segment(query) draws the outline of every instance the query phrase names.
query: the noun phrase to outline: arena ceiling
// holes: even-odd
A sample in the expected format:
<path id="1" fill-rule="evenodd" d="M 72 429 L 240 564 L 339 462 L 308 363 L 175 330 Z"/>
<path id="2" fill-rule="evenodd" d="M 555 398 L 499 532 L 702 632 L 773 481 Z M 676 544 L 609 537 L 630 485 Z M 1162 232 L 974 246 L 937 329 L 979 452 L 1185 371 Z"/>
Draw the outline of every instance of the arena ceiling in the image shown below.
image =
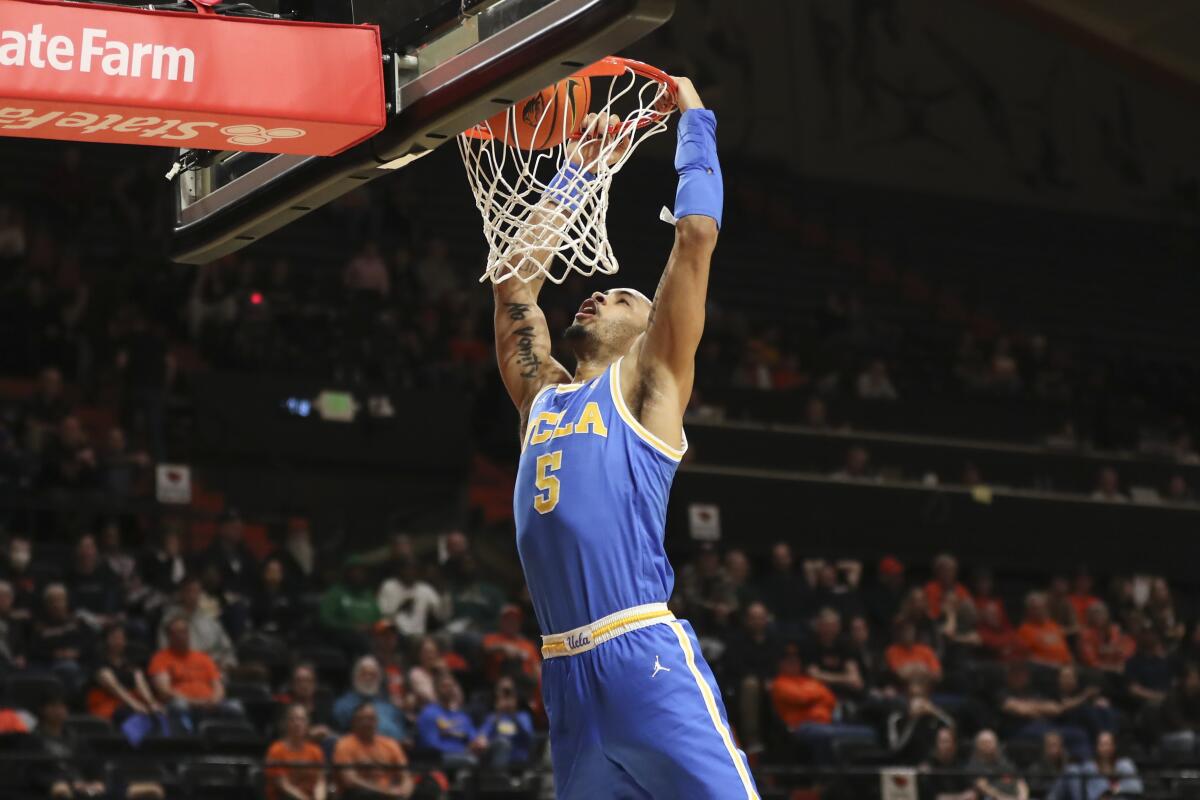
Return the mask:
<path id="1" fill-rule="evenodd" d="M 1162 81 L 1186 88 L 1196 97 L 1200 97 L 1200 3 L 1190 0 L 1000 0 L 999 5 L 1028 12 L 1047 24 L 1126 65 Z"/>

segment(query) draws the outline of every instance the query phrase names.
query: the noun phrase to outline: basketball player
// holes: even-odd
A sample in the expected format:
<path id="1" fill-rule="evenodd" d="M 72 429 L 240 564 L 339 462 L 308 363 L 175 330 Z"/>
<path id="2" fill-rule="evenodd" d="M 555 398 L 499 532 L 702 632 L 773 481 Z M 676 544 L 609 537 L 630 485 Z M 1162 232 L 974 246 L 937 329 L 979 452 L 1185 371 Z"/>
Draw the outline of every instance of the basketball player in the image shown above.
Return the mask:
<path id="1" fill-rule="evenodd" d="M 653 301 L 634 289 L 613 289 L 586 297 L 564 335 L 578 362 L 573 376 L 551 357 L 552 343 L 544 315 L 536 303 L 542 281 L 510 280 L 494 285 L 497 356 L 505 385 L 520 414 L 522 451 L 514 498 L 518 548 L 543 638 L 543 696 L 548 715 L 557 797 L 562 800 L 758 799 L 744 754 L 735 747 L 718 688 L 689 624 L 675 618 L 666 605 L 675 581 L 662 544 L 669 489 L 686 444 L 681 422 L 694 381 L 694 357 L 703 331 L 708 274 L 722 214 L 723 186 L 716 150 L 714 113 L 704 108 L 690 80 L 678 79 L 676 239 Z M 587 134 L 568 166 L 552 184 L 543 203 L 573 203 L 572 182 L 589 179 Z M 588 116 L 585 131 L 601 131 L 618 120 Z"/>

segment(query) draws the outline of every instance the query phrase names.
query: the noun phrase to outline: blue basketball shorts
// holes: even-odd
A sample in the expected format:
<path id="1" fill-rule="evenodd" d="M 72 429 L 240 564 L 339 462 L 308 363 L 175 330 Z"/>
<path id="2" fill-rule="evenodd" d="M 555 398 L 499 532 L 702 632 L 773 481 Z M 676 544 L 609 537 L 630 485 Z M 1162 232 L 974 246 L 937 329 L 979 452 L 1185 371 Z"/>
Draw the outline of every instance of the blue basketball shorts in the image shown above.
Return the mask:
<path id="1" fill-rule="evenodd" d="M 550 722 L 550 743 L 557 800 L 759 800 L 744 752 L 735 747 L 720 692 L 689 623 L 668 616 L 669 620 L 625 632 L 577 654 L 547 658 L 543 665 L 543 698 Z"/>

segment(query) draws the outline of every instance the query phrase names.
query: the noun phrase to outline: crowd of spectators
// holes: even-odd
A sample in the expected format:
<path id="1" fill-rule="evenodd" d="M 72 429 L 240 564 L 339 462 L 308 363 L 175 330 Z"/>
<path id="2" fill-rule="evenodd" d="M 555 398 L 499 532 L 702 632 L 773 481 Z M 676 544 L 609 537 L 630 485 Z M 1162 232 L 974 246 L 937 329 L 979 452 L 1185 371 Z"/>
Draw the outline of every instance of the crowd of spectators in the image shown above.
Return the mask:
<path id="1" fill-rule="evenodd" d="M 405 173 L 342 198 L 260 245 L 200 268 L 165 263 L 163 230 L 148 230 L 148 221 L 162 222 L 170 206 L 164 187 L 148 180 L 150 167 L 136 162 L 106 175 L 98 152 L 68 146 L 49 168 L 57 179 L 54 193 L 38 186 L 0 204 L 0 332 L 9 344 L 0 358 L 0 372 L 30 376 L 49 366 L 89 397 L 118 393 L 124 432 L 136 427 L 135 447 L 159 458 L 163 454 L 167 392 L 183 379 L 175 353 L 186 351 L 188 368 L 254 369 L 393 388 L 447 385 L 478 392 L 494 380 L 490 343 L 490 296 L 475 283 L 484 241 L 463 239 L 455 215 L 474 214 L 463 195 L 433 199 Z M 932 395 L 965 401 L 977 396 L 1057 404 L 1056 424 L 1039 435 L 1062 445 L 1136 450 L 1190 464 L 1200 460 L 1193 443 L 1194 416 L 1169 414 L 1179 374 L 1121 385 L 1121 371 L 1105 352 L 1083 352 L 1038 332 L 1007 333 L 1004 324 L 975 325 L 968 308 L 933 316 L 941 331 L 934 342 L 908 337 L 863 286 L 836 284 L 816 296 L 773 296 L 769 311 L 724 297 L 718 274 L 698 360 L 695 411 L 720 414 L 729 391 L 783 393 L 797 397 L 789 416 L 817 427 L 851 425 L 861 404 L 902 404 L 912 398 L 914 416 Z M 563 330 L 587 284 L 574 279 L 543 294 L 551 330 Z M 762 234 L 730 228 L 721 260 L 737 262 L 744 244 Z M 1146 420 L 1125 420 L 1119 432 L 1100 419 L 1097 394 L 1126 418 L 1141 408 Z M 631 279 L 653 285 L 658 267 L 649 260 L 630 263 Z M 890 301 L 902 304 L 935 292 L 908 290 Z M 0 440 L 23 441 L 6 419 Z M 818 262 L 825 256 L 812 247 L 799 250 Z M 91 432 L 105 442 L 108 431 Z"/>
<path id="2" fill-rule="evenodd" d="M 59 797 L 163 795 L 162 781 L 77 767 L 99 719 L 135 747 L 240 729 L 270 762 L 264 779 L 272 798 L 316 800 L 336 788 L 351 797 L 436 795 L 467 768 L 516 771 L 541 758 L 540 656 L 526 598 L 478 556 L 472 539 L 458 531 L 424 542 L 399 535 L 386 550 L 328 562 L 305 519 L 291 519 L 267 553 L 248 548 L 239 515 L 226 513 L 211 544 L 197 549 L 186 528 L 163 524 L 151 540 L 128 546 L 129 520 L 59 513 L 49 525 L 70 548 L 31 538 L 6 518 L 0 564 L 0 673 L 39 689 L 0 711 L 0 731 L 30 731 L 47 767 L 24 775 L 30 788 Z M 693 621 L 722 684 L 737 737 L 754 758 L 824 763 L 872 755 L 893 763 L 970 769 L 974 776 L 929 775 L 937 794 L 963 798 L 1036 796 L 1072 800 L 1138 787 L 1137 766 L 1196 752 L 1200 723 L 1200 633 L 1196 610 L 1161 577 L 1116 576 L 1100 591 L 1086 571 L 1029 587 L 1027 574 L 1005 585 L 982 568 L 963 581 L 953 557 L 938 557 L 926 583 L 897 559 L 798 562 L 782 542 L 762 565 L 742 551 L 705 548 L 681 568 L 673 608 Z M 50 492 L 83 490 L 124 501 L 147 494 L 153 465 L 171 455 L 171 399 L 200 368 L 277 371 L 394 388 L 450 386 L 487 398 L 495 377 L 490 344 L 490 298 L 402 178 L 375 185 L 311 216 L 311 228 L 333 244 L 303 260 L 285 246 L 247 251 L 201 268 L 165 265 L 161 237 L 143 235 L 166 207 L 148 170 L 134 166 L 113 179 L 110 202 L 88 202 L 97 185 L 79 150 L 68 147 L 55 173 L 56 193 L 0 206 L 0 373 L 34 381 L 33 391 L 0 400 L 0 488 Z M 713 302 L 699 359 L 695 414 L 712 414 L 726 392 L 787 394 L 815 430 L 843 425 L 847 403 L 903 404 L 927 376 L 905 376 L 902 355 L 880 346 L 890 330 L 854 292 L 831 291 L 820 308 L 795 314 L 795 326 Z M 947 394 L 1061 402 L 1064 408 L 1096 388 L 1094 365 L 1041 337 L 984 339 L 953 327 L 954 346 L 929 358 Z M 1171 420 L 1145 449 L 1181 464 L 1197 463 L 1188 418 Z M 565 329 L 582 285 L 573 281 L 546 302 L 551 329 Z M 867 448 L 856 445 L 834 477 L 861 481 L 878 475 Z M 1091 498 L 1120 504 L 1130 498 L 1116 470 L 1103 469 Z M 1075 447 L 1090 435 L 1068 419 L 1050 441 Z M 1190 502 L 1194 493 L 1182 475 L 1172 478 L 1167 497 Z M 1016 779 L 1013 763 L 1037 778 Z"/>
<path id="3" fill-rule="evenodd" d="M 776 543 L 765 571 L 755 575 L 744 552 L 704 545 L 681 572 L 673 610 L 689 617 L 726 693 L 731 717 L 748 752 L 823 764 L 850 761 L 869 753 L 877 762 L 963 769 L 963 775 L 931 778 L 936 796 L 1011 798 L 1031 796 L 1015 774 L 1036 768 L 1035 796 L 1055 799 L 1141 793 L 1134 760 L 1193 762 L 1200 716 L 1200 631 L 1194 597 L 1178 598 L 1166 580 L 1149 575 L 1114 576 L 1101 588 L 1087 570 L 1032 585 L 1022 575 L 1008 587 L 982 567 L 963 578 L 955 557 L 945 553 L 932 560 L 928 580 L 912 580 L 907 566 L 889 555 L 871 569 L 854 560 L 796 559 L 788 542 Z"/>
<path id="4" fill-rule="evenodd" d="M 0 668 L 7 684 L 34 681 L 0 712 L 5 731 L 30 731 L 41 759 L 26 777 L 29 787 L 59 787 L 58 797 L 88 797 L 92 786 L 119 781 L 125 796 L 161 797 L 162 785 L 72 766 L 71 755 L 89 752 L 88 721 L 138 747 L 168 738 L 197 742 L 235 730 L 233 741 L 256 742 L 269 761 L 264 780 L 271 797 L 317 799 L 336 786 L 350 796 L 432 796 L 475 770 L 507 772 L 535 766 L 544 755 L 539 648 L 523 591 L 480 565 L 473 539 L 460 531 L 426 537 L 397 534 L 383 550 L 353 555 L 333 568 L 319 563 L 308 522 L 293 518 L 276 546 L 261 557 L 245 546 L 241 517 L 229 511 L 210 546 L 196 551 L 169 525 L 152 547 L 133 552 L 115 535 L 102 549 L 91 532 L 79 536 L 67 558 L 55 558 L 24 536 L 10 536 L 0 558 Z M 953 555 L 939 555 L 922 577 L 892 555 L 870 565 L 854 560 L 797 559 L 789 543 L 779 542 L 762 565 L 740 550 L 704 545 L 680 568 L 672 609 L 692 621 L 724 692 L 735 734 L 755 763 L 885 763 L 960 770 L 927 776 L 938 793 L 959 797 L 1092 798 L 1094 785 L 1136 793 L 1139 765 L 1194 760 L 1200 733 L 1200 631 L 1194 597 L 1180 597 L 1161 576 L 1114 575 L 1101 587 L 1087 570 L 1031 584 L 1029 574 L 1000 582 L 984 567 L 963 576 Z"/>
<path id="5" fill-rule="evenodd" d="M 78 720 L 101 721 L 108 736 L 118 733 L 134 748 L 164 737 L 199 742 L 218 725 L 235 726 L 270 750 L 266 782 L 271 798 L 323 798 L 327 781 L 349 797 L 436 796 L 466 767 L 506 772 L 527 768 L 540 756 L 545 720 L 540 701 L 540 656 L 522 598 L 480 568 L 470 538 L 458 531 L 419 542 L 398 533 L 386 549 L 351 556 L 332 570 L 319 563 L 307 520 L 291 519 L 278 547 L 260 558 L 245 545 L 240 515 L 227 511 L 211 544 L 203 549 L 187 548 L 178 526 L 168 525 L 155 543 L 139 552 L 124 548 L 118 535 L 101 551 L 92 532 L 79 536 L 65 560 L 22 535 L 9 536 L 0 559 L 0 674 L 10 686 L 32 681 L 30 691 L 8 692 L 10 731 L 32 730 L 38 754 L 65 758 L 54 743 L 61 739 L 85 754 L 89 742 Z M 75 776 L 34 770 L 26 779 L 31 790 L 65 782 L 60 796 L 91 796 L 104 774 Z M 319 764 L 340 766 L 327 778 Z M 407 771 L 410 759 L 430 769 Z"/>

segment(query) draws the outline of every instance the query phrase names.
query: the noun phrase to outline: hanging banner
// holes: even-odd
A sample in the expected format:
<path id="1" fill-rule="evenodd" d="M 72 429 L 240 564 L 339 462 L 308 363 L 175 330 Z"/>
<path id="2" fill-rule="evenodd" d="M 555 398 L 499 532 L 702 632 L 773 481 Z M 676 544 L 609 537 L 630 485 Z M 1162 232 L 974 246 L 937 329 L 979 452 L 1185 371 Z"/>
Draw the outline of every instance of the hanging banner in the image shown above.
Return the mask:
<path id="1" fill-rule="evenodd" d="M 380 36 L 376 26 L 318 24 L 23 0 L 0 0 L 0 135 L 113 143 L 331 156 L 379 132 L 386 122 Z"/>

